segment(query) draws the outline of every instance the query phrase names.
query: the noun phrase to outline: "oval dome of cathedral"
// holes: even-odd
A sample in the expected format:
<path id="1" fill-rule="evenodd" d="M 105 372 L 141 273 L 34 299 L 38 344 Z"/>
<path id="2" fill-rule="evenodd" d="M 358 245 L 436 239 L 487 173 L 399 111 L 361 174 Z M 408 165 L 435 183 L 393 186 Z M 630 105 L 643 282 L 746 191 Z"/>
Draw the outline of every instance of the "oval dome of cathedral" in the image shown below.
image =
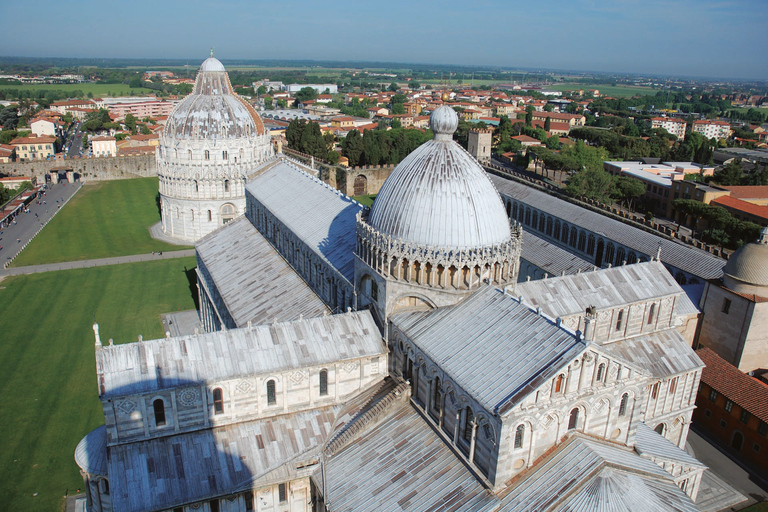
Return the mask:
<path id="1" fill-rule="evenodd" d="M 418 245 L 456 249 L 467 249 L 495 245 L 511 239 L 510 223 L 500 196 L 483 169 L 473 157 L 451 138 L 458 125 L 458 116 L 451 107 L 437 107 L 430 117 L 430 127 L 434 133 L 434 139 L 423 144 L 404 159 L 386 180 L 373 205 L 368 222 L 380 232 Z"/>
<path id="2" fill-rule="evenodd" d="M 740 248 L 730 257 L 723 270 L 726 282 L 725 285 L 739 292 L 733 285 L 742 284 L 768 288 L 768 226 L 762 230 L 759 240 L 758 241 L 745 244 Z M 735 279 L 736 283 L 728 282 Z"/>
<path id="3" fill-rule="evenodd" d="M 193 92 L 177 104 L 167 121 L 164 133 L 165 137 L 180 139 L 231 139 L 252 137 L 266 133 L 263 122 L 258 114 L 250 104 L 234 92 L 225 69 L 219 60 L 211 56 L 202 63 L 197 75 Z"/>

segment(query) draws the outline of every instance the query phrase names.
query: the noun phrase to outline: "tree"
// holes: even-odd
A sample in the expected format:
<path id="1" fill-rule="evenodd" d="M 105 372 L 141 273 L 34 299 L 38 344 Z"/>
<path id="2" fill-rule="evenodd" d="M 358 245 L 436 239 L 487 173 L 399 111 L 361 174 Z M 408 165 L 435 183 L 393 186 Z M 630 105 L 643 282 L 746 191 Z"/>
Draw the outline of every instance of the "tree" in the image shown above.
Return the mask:
<path id="1" fill-rule="evenodd" d="M 614 194 L 614 177 L 602 169 L 586 169 L 578 172 L 569 178 L 566 188 L 566 193 L 574 197 L 582 197 L 604 203 L 608 203 Z"/>
<path id="2" fill-rule="evenodd" d="M 735 159 L 714 173 L 712 180 L 718 184 L 728 186 L 740 185 L 742 180 L 743 173 L 743 169 L 741 165 L 741 159 Z"/>
<path id="3" fill-rule="evenodd" d="M 265 97 L 264 98 L 264 104 L 265 108 L 270 109 L 274 108 L 273 107 L 273 99 L 271 96 L 267 96 Z"/>
<path id="4" fill-rule="evenodd" d="M 546 147 L 551 150 L 559 150 L 561 146 L 559 138 L 557 135 L 553 135 L 547 139 L 546 142 Z"/>
<path id="5" fill-rule="evenodd" d="M 421 84 L 420 83 L 416 81 L 412 81 L 411 83 L 410 81 L 409 87 L 413 90 L 417 90 L 421 88 Z"/>
<path id="6" fill-rule="evenodd" d="M 544 107 L 544 111 L 549 112 L 553 112 L 554 110 L 553 106 L 550 104 L 546 104 Z"/>
<path id="7" fill-rule="evenodd" d="M 363 153 L 363 141 L 359 131 L 355 129 L 349 131 L 347 135 L 342 142 L 342 155 L 347 157 L 350 166 L 356 166 L 360 165 L 361 157 Z"/>
<path id="8" fill-rule="evenodd" d="M 399 87 L 398 87 L 397 83 L 393 82 L 389 85 L 388 91 L 396 92 L 397 91 Z"/>
<path id="9" fill-rule="evenodd" d="M 394 129 L 398 129 L 402 128 L 402 124 L 400 120 L 398 118 L 394 118 L 392 121 L 391 127 Z M 403 106 L 401 105 L 400 105 L 401 107 Z"/>
<path id="10" fill-rule="evenodd" d="M 532 126 L 533 115 L 534 107 L 529 105 L 526 109 L 525 121 L 525 125 L 528 126 Z"/>
<path id="11" fill-rule="evenodd" d="M 142 86 L 142 81 L 140 75 L 136 75 L 130 79 L 129 83 L 129 87 L 133 89 L 134 88 L 141 88 Z"/>
<path id="12" fill-rule="evenodd" d="M 624 176 L 619 176 L 616 180 L 616 197 L 625 204 L 630 210 L 634 210 L 634 201 L 645 193 L 645 185 L 640 181 L 636 179 Z"/>
<path id="13" fill-rule="evenodd" d="M 135 117 L 132 113 L 127 113 L 124 119 L 124 124 L 127 130 L 129 130 L 134 136 L 137 132 L 136 121 L 137 121 Z"/>
<path id="14" fill-rule="evenodd" d="M 393 103 L 391 107 L 391 113 L 394 115 L 398 115 L 405 114 L 405 109 L 403 104 L 401 103 Z"/>
<path id="15" fill-rule="evenodd" d="M 2 126 L 4 130 L 15 130 L 17 126 L 19 118 L 18 115 L 18 108 L 12 107 L 5 107 L 0 110 L 0 126 Z"/>
<path id="16" fill-rule="evenodd" d="M 549 132 L 551 128 L 551 117 L 548 116 L 545 121 L 544 126 L 544 130 L 547 132 Z"/>
<path id="17" fill-rule="evenodd" d="M 317 92 L 314 88 L 310 87 L 304 87 L 294 95 L 296 104 L 298 104 L 304 101 L 309 100 L 315 99 L 317 96 Z"/>
<path id="18" fill-rule="evenodd" d="M 257 89 L 256 92 L 258 96 L 261 96 L 267 93 L 267 89 L 264 85 L 260 85 Z"/>

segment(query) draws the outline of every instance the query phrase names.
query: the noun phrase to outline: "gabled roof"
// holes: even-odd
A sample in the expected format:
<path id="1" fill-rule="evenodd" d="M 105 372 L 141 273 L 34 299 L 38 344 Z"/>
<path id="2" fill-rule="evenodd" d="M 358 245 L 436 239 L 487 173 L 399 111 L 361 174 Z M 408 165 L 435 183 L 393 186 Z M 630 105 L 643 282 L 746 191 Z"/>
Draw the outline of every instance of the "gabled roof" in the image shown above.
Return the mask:
<path id="1" fill-rule="evenodd" d="M 677 329 L 673 328 L 624 339 L 620 341 L 602 345 L 596 349 L 610 356 L 647 371 L 656 379 L 661 379 L 685 373 L 701 368 L 703 364 L 699 358 Z"/>
<path id="2" fill-rule="evenodd" d="M 699 510 L 686 494 L 676 485 L 670 474 L 653 462 L 638 455 L 630 449 L 594 439 L 581 434 L 576 434 L 558 447 L 551 455 L 528 471 L 507 492 L 499 512 L 518 512 L 525 511 L 548 512 L 560 511 L 579 512 L 627 512 L 651 510 L 656 511 L 694 512 Z"/>
<path id="3" fill-rule="evenodd" d="M 249 321 L 256 325 L 265 323 L 297 320 L 301 317 L 315 317 L 332 312 L 327 306 L 274 248 L 253 226 L 246 217 L 242 216 L 232 221 L 198 241 L 196 248 L 198 258 L 214 283 L 219 295 L 236 325 L 242 327 Z"/>
<path id="4" fill-rule="evenodd" d="M 635 451 L 642 457 L 647 458 L 655 462 L 659 460 L 668 461 L 678 465 L 693 467 L 705 468 L 706 466 L 694 457 L 660 434 L 651 429 L 647 424 L 640 422 L 637 427 L 635 442 Z"/>
<path id="5" fill-rule="evenodd" d="M 537 388 L 585 350 L 587 345 L 571 332 L 558 326 L 551 320 L 540 315 L 501 290 L 487 286 L 456 305 L 425 312 L 398 313 L 390 317 L 393 323 L 459 386 L 489 411 L 497 413 L 512 406 L 523 396 Z"/>
<path id="6" fill-rule="evenodd" d="M 732 401 L 762 421 L 768 423 L 768 385 L 744 373 L 723 359 L 709 348 L 704 347 L 696 351 L 697 355 L 701 358 L 706 366 L 703 370 L 701 380 L 706 384 Z"/>
<path id="7" fill-rule="evenodd" d="M 264 375 L 288 369 L 305 368 L 322 364 L 385 354 L 386 348 L 369 312 L 361 311 L 281 323 L 131 343 L 105 347 L 95 352 L 101 397 L 124 396 L 186 385 L 190 382 L 216 382 L 244 376 Z"/>
<path id="8" fill-rule="evenodd" d="M 660 262 L 650 261 L 547 279 L 521 283 L 511 286 L 515 295 L 522 295 L 525 301 L 542 308 L 544 312 L 553 317 L 562 317 L 583 314 L 588 307 L 595 306 L 598 310 L 619 307 L 631 303 L 645 301 L 684 293 L 682 289 Z"/>
<path id="9" fill-rule="evenodd" d="M 280 160 L 270 168 L 257 176 L 246 186 L 246 191 L 267 208 L 296 236 L 323 259 L 327 261 L 351 283 L 354 279 L 354 251 L 356 244 L 356 216 L 363 206 L 313 177 L 286 160 Z"/>
<path id="10" fill-rule="evenodd" d="M 678 242 L 666 239 L 556 197 L 526 185 L 494 175 L 489 175 L 499 193 L 584 229 L 613 241 L 649 257 L 655 255 L 661 243 L 661 260 L 666 264 L 703 279 L 718 278 L 722 276 L 722 269 L 725 264 L 724 260 L 706 252 Z"/>
<path id="11" fill-rule="evenodd" d="M 361 435 L 330 458 L 325 465 L 326 487 L 326 502 L 334 512 L 347 512 L 367 510 L 381 512 L 412 510 L 441 512 L 452 511 L 495 511 L 499 500 L 486 490 L 409 403 L 404 403 L 388 413 L 383 422 Z"/>

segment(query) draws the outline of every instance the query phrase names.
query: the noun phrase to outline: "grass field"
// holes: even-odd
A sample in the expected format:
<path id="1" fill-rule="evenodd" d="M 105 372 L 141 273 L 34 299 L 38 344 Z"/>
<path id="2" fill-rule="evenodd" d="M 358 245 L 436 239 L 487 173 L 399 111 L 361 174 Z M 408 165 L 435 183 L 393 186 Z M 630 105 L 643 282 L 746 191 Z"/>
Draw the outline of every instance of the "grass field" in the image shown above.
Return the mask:
<path id="1" fill-rule="evenodd" d="M 371 206 L 377 194 L 373 194 L 369 195 L 354 196 L 351 198 L 358 202 L 364 206 Z"/>
<path id="2" fill-rule="evenodd" d="M 614 86 L 605 84 L 587 85 L 572 83 L 563 83 L 544 86 L 545 89 L 560 91 L 573 90 L 579 90 L 583 89 L 585 92 L 591 89 L 595 89 L 599 90 L 600 94 L 616 97 L 625 97 L 639 95 L 651 95 L 655 94 L 660 90 L 649 87 L 629 86 L 618 85 Z"/>
<path id="3" fill-rule="evenodd" d="M 4 510 L 35 511 L 59 511 L 66 491 L 73 493 L 84 484 L 73 459 L 74 450 L 81 438 L 105 421 L 97 395 L 92 324 L 98 321 L 103 342 L 113 337 L 116 343 L 135 341 L 140 333 L 146 340 L 162 337 L 161 313 L 195 308 L 186 269 L 195 267 L 195 258 L 186 258 L 54 272 L 6 278 L 0 285 L 0 387 L 3 398 L 0 419 L 0 494 Z"/>
<path id="4" fill-rule="evenodd" d="M 156 92 L 146 88 L 140 88 L 132 89 L 126 84 L 81 83 L 79 84 L 12 84 L 0 86 L 0 90 L 16 89 L 35 92 L 42 90 L 53 90 L 58 91 L 73 92 L 77 90 L 81 91 L 86 95 L 91 92 L 94 97 L 100 97 L 112 95 L 117 96 L 143 95 Z"/>
<path id="5" fill-rule="evenodd" d="M 141 179 L 122 180 L 85 185 L 14 261 L 12 266 L 19 266 L 148 253 L 154 251 L 169 251 L 183 248 L 152 239 L 147 228 L 161 220 L 155 198 L 158 188 L 158 178 L 139 178 Z"/>

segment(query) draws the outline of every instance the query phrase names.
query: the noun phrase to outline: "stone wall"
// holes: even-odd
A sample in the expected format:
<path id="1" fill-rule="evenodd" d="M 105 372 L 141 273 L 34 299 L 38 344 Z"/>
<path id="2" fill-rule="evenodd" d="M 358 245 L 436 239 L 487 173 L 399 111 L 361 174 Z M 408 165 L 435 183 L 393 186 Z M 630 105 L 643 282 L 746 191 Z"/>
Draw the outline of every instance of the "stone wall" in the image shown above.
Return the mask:
<path id="1" fill-rule="evenodd" d="M 44 181 L 44 176 L 53 168 L 71 168 L 83 179 L 89 181 L 97 181 L 157 176 L 156 161 L 154 153 L 146 155 L 80 158 L 44 161 L 39 161 L 4 163 L 0 163 L 0 174 L 12 176 L 36 176 L 39 184 Z"/>

